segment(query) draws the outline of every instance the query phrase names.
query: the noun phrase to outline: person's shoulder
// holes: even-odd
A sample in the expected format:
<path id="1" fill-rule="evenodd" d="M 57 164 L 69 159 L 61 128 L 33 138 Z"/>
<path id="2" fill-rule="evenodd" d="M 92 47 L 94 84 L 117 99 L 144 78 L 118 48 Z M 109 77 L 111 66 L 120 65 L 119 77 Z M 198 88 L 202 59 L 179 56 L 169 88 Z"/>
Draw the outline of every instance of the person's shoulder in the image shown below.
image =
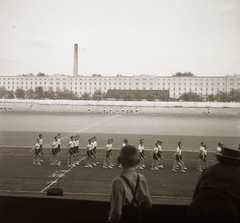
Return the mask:
<path id="1" fill-rule="evenodd" d="M 139 173 L 138 173 L 140 181 L 146 181 L 146 178 L 143 174 Z"/>
<path id="2" fill-rule="evenodd" d="M 123 179 L 122 179 L 121 175 L 116 176 L 113 180 L 112 183 L 113 187 L 114 186 L 122 184 Z"/>

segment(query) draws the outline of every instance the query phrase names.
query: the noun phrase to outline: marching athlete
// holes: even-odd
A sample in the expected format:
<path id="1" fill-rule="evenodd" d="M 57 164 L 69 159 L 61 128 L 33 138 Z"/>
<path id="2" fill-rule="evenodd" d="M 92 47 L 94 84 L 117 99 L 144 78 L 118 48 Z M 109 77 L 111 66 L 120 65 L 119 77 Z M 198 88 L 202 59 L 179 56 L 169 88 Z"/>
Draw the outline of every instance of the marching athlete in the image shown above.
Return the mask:
<path id="1" fill-rule="evenodd" d="M 216 154 L 219 154 L 221 152 L 223 145 L 222 143 L 218 143 L 216 151 Z M 215 157 L 215 162 L 218 162 L 218 160 L 216 156 Z"/>
<path id="2" fill-rule="evenodd" d="M 79 146 L 79 135 L 77 135 L 74 137 L 75 141 L 74 149 L 75 153 L 74 162 L 75 165 L 79 165 L 80 161 Z"/>
<path id="3" fill-rule="evenodd" d="M 128 146 L 128 139 L 124 139 L 123 142 L 122 147 L 126 146 L 127 144 Z"/>
<path id="4" fill-rule="evenodd" d="M 94 167 L 91 165 L 93 159 L 92 150 L 92 146 L 91 142 L 92 144 L 92 139 L 90 139 L 89 138 L 88 143 L 86 150 L 86 158 L 87 156 L 85 167 L 92 167 L 90 168 Z"/>
<path id="5" fill-rule="evenodd" d="M 54 138 L 54 141 L 53 141 L 51 149 L 52 149 L 51 153 L 50 164 L 51 166 L 55 166 L 55 164 L 59 166 L 61 166 L 61 164 L 57 162 L 55 161 L 57 161 L 58 153 L 58 144 L 57 140 L 58 142 L 58 138 L 56 135 Z"/>
<path id="6" fill-rule="evenodd" d="M 138 108 L 136 108 L 136 114 L 138 114 Z"/>
<path id="7" fill-rule="evenodd" d="M 202 171 L 201 166 L 202 168 L 203 157 L 204 143 L 205 142 L 201 142 L 200 146 L 200 150 L 198 155 L 199 159 L 198 161 L 198 165 L 197 169 L 200 171 Z"/>
<path id="8" fill-rule="evenodd" d="M 108 139 L 107 146 L 106 144 L 105 158 L 103 162 L 103 168 L 108 168 L 112 169 L 113 167 L 111 162 L 112 150 L 112 139 Z"/>
<path id="9" fill-rule="evenodd" d="M 110 155 L 109 159 L 110 157 L 110 164 L 113 168 L 114 167 L 116 163 L 115 163 L 112 151 L 113 147 L 113 139 L 109 139 L 111 140 L 110 144 L 111 144 L 110 148 L 111 146 Z"/>
<path id="10" fill-rule="evenodd" d="M 93 138 L 89 139 L 91 140 L 90 147 L 91 145 L 91 151 L 90 149 L 91 156 L 91 160 L 90 164 L 93 166 L 96 166 L 96 163 L 94 162 L 95 160 L 95 156 L 96 158 L 94 148 L 95 148 L 94 139 Z"/>
<path id="11" fill-rule="evenodd" d="M 100 163 L 98 162 L 97 161 L 96 153 L 97 149 L 97 138 L 95 135 L 93 138 L 93 148 L 94 160 L 94 164 L 96 165 Z"/>
<path id="12" fill-rule="evenodd" d="M 66 154 L 69 154 L 67 162 L 67 166 L 69 167 L 76 166 L 73 164 L 74 154 L 74 136 L 72 136 L 71 135 L 70 140 L 68 144 L 68 153 Z"/>
<path id="13" fill-rule="evenodd" d="M 172 171 L 177 172 L 177 170 L 176 165 L 178 164 L 181 168 L 180 172 L 181 171 L 182 172 L 186 172 L 187 169 L 184 164 L 184 158 L 182 154 L 182 142 L 180 141 L 179 140 L 177 150 L 175 154 L 172 156 L 175 157 L 175 161 L 174 162 Z"/>
<path id="14" fill-rule="evenodd" d="M 40 150 L 40 162 L 44 162 L 42 158 L 44 153 L 43 152 L 43 135 L 41 134 L 39 134 L 39 138 Z"/>
<path id="15" fill-rule="evenodd" d="M 153 154 L 152 157 L 152 166 L 151 170 L 159 170 L 157 166 L 158 164 L 159 157 L 158 156 L 158 143 L 155 143 L 155 146 L 151 154 L 149 155 Z"/>
<path id="16" fill-rule="evenodd" d="M 207 152 L 207 147 L 204 143 L 204 148 L 202 152 L 203 156 L 201 166 L 199 171 L 203 172 L 203 168 L 204 169 L 208 167 Z M 206 165 L 207 166 L 204 166 L 204 162 Z"/>
<path id="17" fill-rule="evenodd" d="M 57 138 L 57 143 L 58 147 L 57 148 L 57 155 L 56 159 L 55 164 L 61 164 L 60 158 L 62 154 L 61 151 L 61 135 L 62 134 L 58 133 Z"/>
<path id="18" fill-rule="evenodd" d="M 142 171 L 145 167 L 144 161 L 145 159 L 144 144 L 144 139 L 141 139 L 139 144 L 138 147 L 140 159 L 140 163 L 139 164 L 136 168 L 137 169 L 141 169 Z"/>
<path id="19" fill-rule="evenodd" d="M 33 157 L 33 165 L 41 165 L 40 160 L 41 153 L 40 146 L 40 142 L 38 138 L 36 141 L 36 143 L 31 150 L 30 153 L 34 150 L 35 150 L 34 153 L 35 153 Z"/>
<path id="20" fill-rule="evenodd" d="M 160 168 L 165 168 L 163 166 L 163 162 L 162 161 L 164 158 L 162 154 L 162 141 L 158 140 L 157 142 L 158 152 L 157 157 L 158 155 L 158 162 L 157 167 Z"/>
<path id="21" fill-rule="evenodd" d="M 121 148 L 122 148 L 127 145 L 128 145 L 128 139 L 124 139 L 123 143 Z M 119 165 L 119 168 L 122 168 L 121 162 Z"/>

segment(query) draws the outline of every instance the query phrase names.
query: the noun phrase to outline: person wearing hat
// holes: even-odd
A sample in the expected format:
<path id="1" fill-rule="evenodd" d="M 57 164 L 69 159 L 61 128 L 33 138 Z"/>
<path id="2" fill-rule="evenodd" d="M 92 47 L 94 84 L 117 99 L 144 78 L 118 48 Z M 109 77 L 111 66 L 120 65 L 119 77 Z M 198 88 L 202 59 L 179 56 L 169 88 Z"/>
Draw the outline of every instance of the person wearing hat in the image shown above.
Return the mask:
<path id="1" fill-rule="evenodd" d="M 225 221 L 230 222 L 240 222 L 240 154 L 240 150 L 222 147 L 220 152 L 215 154 L 217 159 L 218 159 L 218 163 L 208 167 L 202 173 L 195 188 L 193 195 L 193 199 L 187 210 L 186 221 L 189 222 L 221 222 Z"/>

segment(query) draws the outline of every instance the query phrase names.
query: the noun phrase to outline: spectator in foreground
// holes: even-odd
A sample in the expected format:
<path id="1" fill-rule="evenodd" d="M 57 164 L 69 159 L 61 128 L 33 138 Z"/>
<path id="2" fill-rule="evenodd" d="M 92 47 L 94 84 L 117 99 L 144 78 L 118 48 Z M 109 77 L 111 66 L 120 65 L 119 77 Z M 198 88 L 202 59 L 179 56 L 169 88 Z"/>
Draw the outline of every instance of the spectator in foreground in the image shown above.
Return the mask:
<path id="1" fill-rule="evenodd" d="M 205 169 L 201 175 L 197 184 L 193 195 L 193 199 L 188 209 L 187 213 L 186 222 L 239 222 L 240 220 L 240 155 L 240 151 L 236 149 L 231 149 L 223 147 L 220 152 L 215 154 L 219 162 Z"/>
<path id="2" fill-rule="evenodd" d="M 141 222 L 141 212 L 144 208 L 149 209 L 152 205 L 152 201 L 150 196 L 146 179 L 142 174 L 136 172 L 135 167 L 140 163 L 139 156 L 139 152 L 137 148 L 131 145 L 127 145 L 121 148 L 119 158 L 118 156 L 118 161 L 121 165 L 123 169 L 120 175 L 116 177 L 113 181 L 112 185 L 112 189 L 110 201 L 111 209 L 109 214 L 108 222 Z"/>

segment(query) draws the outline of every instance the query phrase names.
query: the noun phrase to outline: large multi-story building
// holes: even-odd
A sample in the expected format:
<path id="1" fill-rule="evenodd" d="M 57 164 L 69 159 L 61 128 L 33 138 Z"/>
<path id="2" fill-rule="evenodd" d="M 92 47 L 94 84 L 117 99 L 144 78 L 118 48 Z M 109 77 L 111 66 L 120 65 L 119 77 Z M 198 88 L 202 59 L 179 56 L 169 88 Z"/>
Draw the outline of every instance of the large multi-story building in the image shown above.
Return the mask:
<path id="1" fill-rule="evenodd" d="M 125 76 L 121 75 L 113 76 L 103 76 L 99 75 L 85 76 L 50 75 L 40 76 L 26 75 L 28 76 L 0 76 L 0 86 L 5 87 L 6 90 L 13 91 L 19 88 L 25 90 L 31 89 L 35 90 L 36 87 L 41 87 L 45 90 L 52 88 L 54 91 L 59 90 L 68 90 L 79 95 L 86 93 L 91 94 L 99 90 L 106 93 L 109 89 L 114 90 L 114 89 L 121 90 L 169 90 L 170 97 L 177 98 L 183 93 L 191 91 L 205 96 L 211 94 L 215 94 L 219 91 L 225 92 L 229 92 L 233 89 L 240 89 L 240 74 L 234 74 L 236 75 L 216 76 L 164 76 L 143 75 Z"/>

